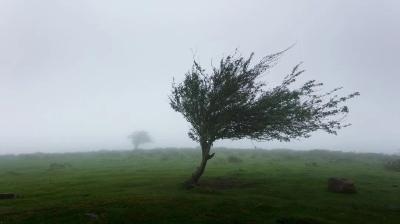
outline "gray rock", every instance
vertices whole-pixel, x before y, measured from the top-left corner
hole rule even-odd
[[[86,216],[92,219],[97,220],[99,217],[97,214],[93,213],[85,213]]]

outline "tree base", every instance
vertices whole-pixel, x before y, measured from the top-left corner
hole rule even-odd
[[[199,185],[197,184],[199,183],[197,183],[190,179],[191,180],[188,180],[182,183],[182,187],[187,190],[189,190],[194,188]]]

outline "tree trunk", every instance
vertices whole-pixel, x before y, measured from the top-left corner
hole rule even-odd
[[[197,185],[200,178],[203,174],[207,163],[214,155],[214,153],[210,154],[212,155],[209,154],[210,150],[211,147],[207,144],[201,144],[202,150],[202,159],[200,165],[188,180],[184,182],[184,187],[189,189],[192,188]]]

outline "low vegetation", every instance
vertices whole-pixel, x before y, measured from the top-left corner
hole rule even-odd
[[[0,200],[0,223],[184,223],[310,223],[322,224],[347,223],[400,223],[400,173],[387,169],[387,161],[400,159],[400,157],[371,154],[362,154],[321,151],[317,150],[302,152],[286,150],[241,150],[217,148],[218,153],[209,164],[208,171],[200,181],[198,186],[190,190],[183,189],[180,184],[188,175],[187,170],[194,169],[201,154],[200,150],[176,149],[144,150],[83,153],[49,154],[37,154],[0,157],[0,193],[11,193],[17,195],[13,198]],[[353,181],[357,189],[356,194],[341,194],[328,192],[327,182],[330,177],[346,178]],[[241,162],[232,163],[229,158],[240,158]]]
[[[398,158],[396,159],[390,159],[390,160],[386,162],[385,167],[389,170],[400,172],[400,159]]]
[[[231,155],[231,157],[230,155],[227,159],[228,162],[233,163],[241,163],[242,161],[243,160],[239,158],[239,157]]]

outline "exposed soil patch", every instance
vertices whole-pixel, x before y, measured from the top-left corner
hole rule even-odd
[[[278,218],[276,221],[277,224],[322,224],[322,223],[316,220],[309,218],[305,218],[287,217],[281,217],[283,218]]]
[[[354,182],[350,180],[343,178],[329,178],[328,181],[328,190],[332,192],[339,193],[349,193],[349,194],[358,192],[357,191]]]
[[[0,193],[0,200],[11,199],[15,199],[17,197],[15,193]]]
[[[257,185],[257,182],[235,178],[229,177],[219,177],[217,178],[211,178],[200,181],[199,186],[201,188],[208,188],[217,190],[221,190],[238,188],[242,188],[253,187]]]

